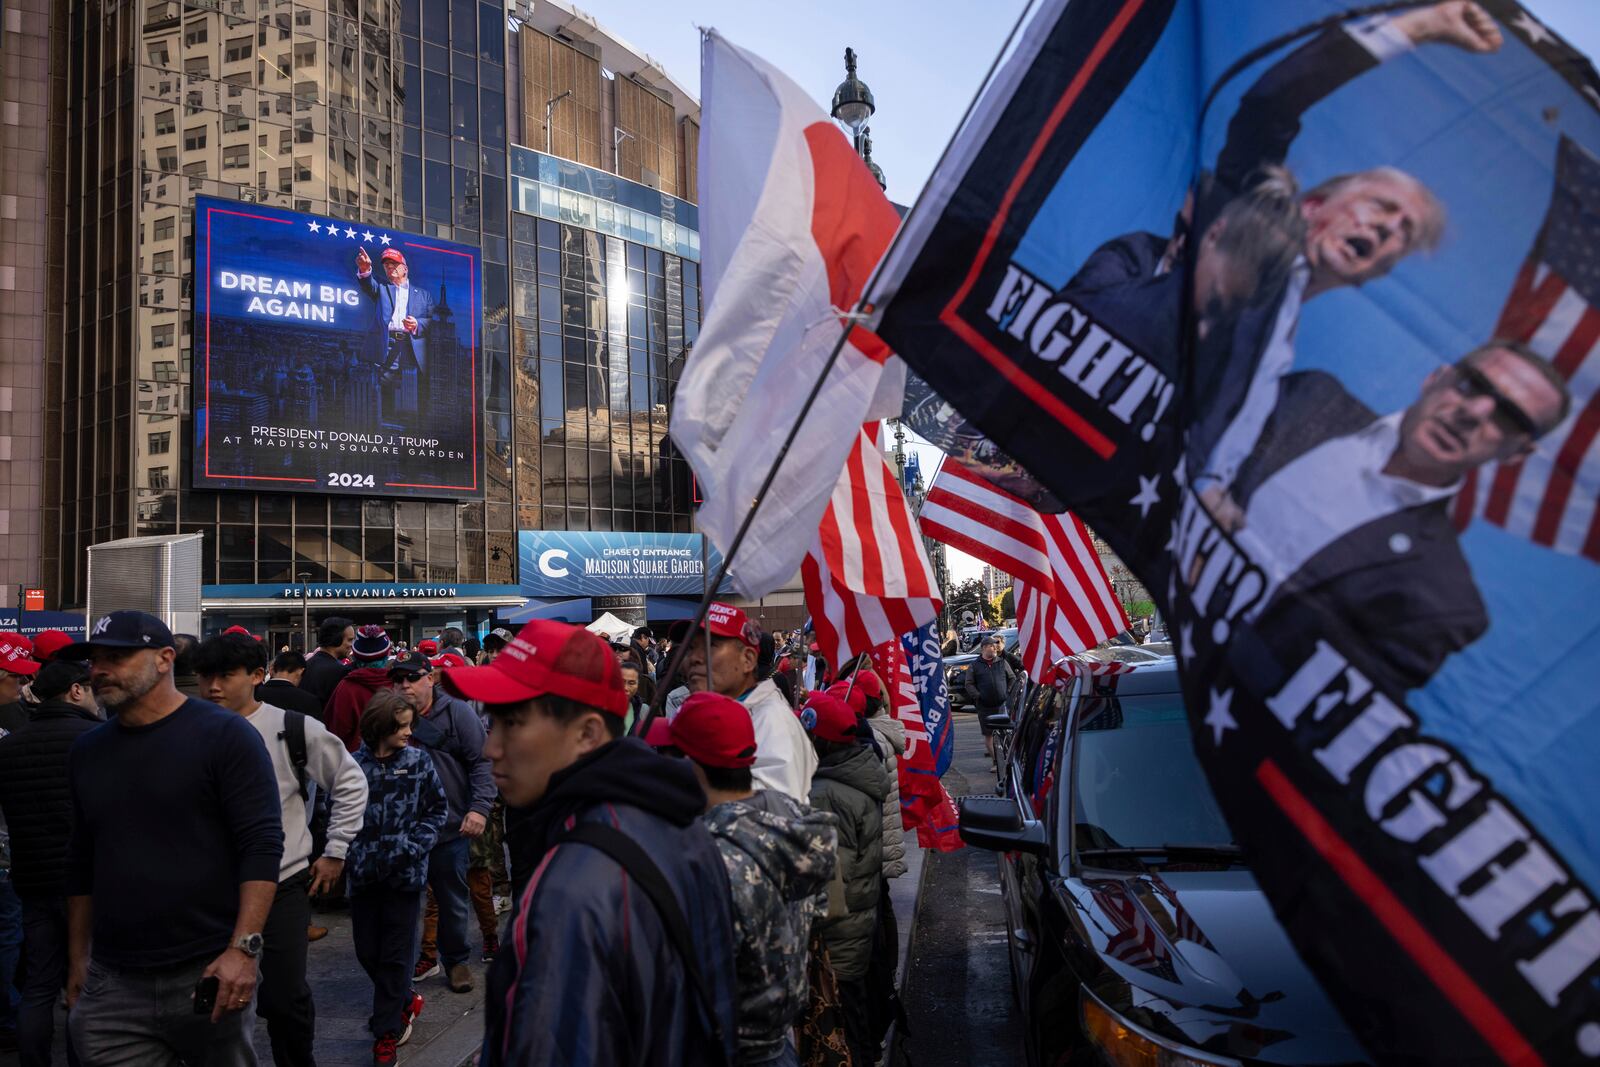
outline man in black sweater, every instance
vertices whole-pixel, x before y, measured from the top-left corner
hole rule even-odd
[[[175,1056],[193,1064],[254,1066],[252,1003],[265,921],[276,892],[284,838],[275,772],[261,737],[243,718],[179,692],[173,683],[174,639],[162,621],[139,611],[118,611],[97,620],[86,641],[61,650],[60,658],[90,660],[94,693],[115,718],[76,741],[67,762],[72,794],[72,823],[66,877],[69,936],[68,1021],[77,1053],[88,1063],[165,1062]],[[213,1001],[210,1013],[194,1012],[194,994]]]
[[[71,803],[67,772],[68,753],[76,738],[101,723],[89,682],[89,671],[81,662],[49,662],[33,677],[33,692],[41,701],[31,709],[30,721],[15,734],[0,740],[0,808],[10,829],[13,853],[12,881],[22,906],[23,949],[27,964],[18,1016],[17,1036],[22,1067],[50,1067],[55,1004],[65,984],[67,969],[67,933],[65,891],[65,863]],[[78,1060],[69,1044],[68,1060],[75,1067]]]
[[[299,682],[300,687],[315,696],[324,711],[317,719],[325,722],[326,707],[333,691],[352,667],[344,661],[350,656],[356,634],[354,622],[347,618],[335,616],[323,619],[319,625],[317,636],[318,649],[307,657],[305,671]]]

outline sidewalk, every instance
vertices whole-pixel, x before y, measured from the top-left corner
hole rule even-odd
[[[312,916],[315,922],[329,927],[329,936],[309,946],[308,975],[317,1009],[315,1054],[320,1067],[367,1067],[371,1062],[372,1039],[365,1026],[371,1010],[371,985],[355,958],[347,911]],[[418,983],[417,988],[426,1000],[424,1011],[415,1024],[412,1037],[400,1051],[400,1062],[418,1067],[455,1067],[480,1047],[482,1035],[482,1004],[487,966],[480,962],[481,949],[475,929],[470,939],[474,951],[468,962],[474,977],[474,991],[464,994],[451,993],[441,974]],[[265,1024],[258,1020],[255,1045],[264,1064],[271,1064],[270,1045]]]

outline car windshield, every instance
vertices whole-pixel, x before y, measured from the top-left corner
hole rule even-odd
[[[1216,803],[1192,747],[1182,696],[1176,692],[1122,696],[1112,694],[1086,696],[1077,703],[1079,723],[1075,746],[1074,805],[1076,850],[1132,848],[1232,846],[1234,838]]]

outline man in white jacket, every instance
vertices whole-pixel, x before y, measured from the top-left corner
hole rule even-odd
[[[315,1011],[306,975],[309,896],[338,886],[347,849],[361,827],[367,800],[367,779],[342,742],[315,719],[257,701],[255,691],[265,677],[267,658],[264,646],[249,636],[227,634],[204,641],[195,652],[195,666],[202,697],[244,717],[260,734],[274,765],[282,814],[284,846],[276,895],[262,934],[258,1014],[266,1020],[276,1067],[312,1067]],[[332,802],[327,842],[321,857],[311,863],[312,842],[307,807],[308,781],[327,791]]]
[[[752,770],[756,788],[781,791],[803,805],[808,805],[812,777],[818,763],[815,751],[789,702],[771,679],[757,680],[761,632],[738,607],[716,601],[709,608],[705,629],[691,632],[685,622],[672,628],[673,642],[690,641],[683,664],[686,683],[692,692],[711,691],[739,700],[749,711],[763,762],[772,760],[774,765]],[[710,635],[710,675],[708,683],[706,665],[707,629]]]

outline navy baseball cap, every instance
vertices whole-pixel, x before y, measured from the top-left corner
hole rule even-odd
[[[88,659],[94,649],[122,649],[175,647],[172,631],[158,618],[145,612],[134,610],[118,610],[101,617],[94,624],[85,640],[66,646],[56,653],[56,659],[79,660]]]

